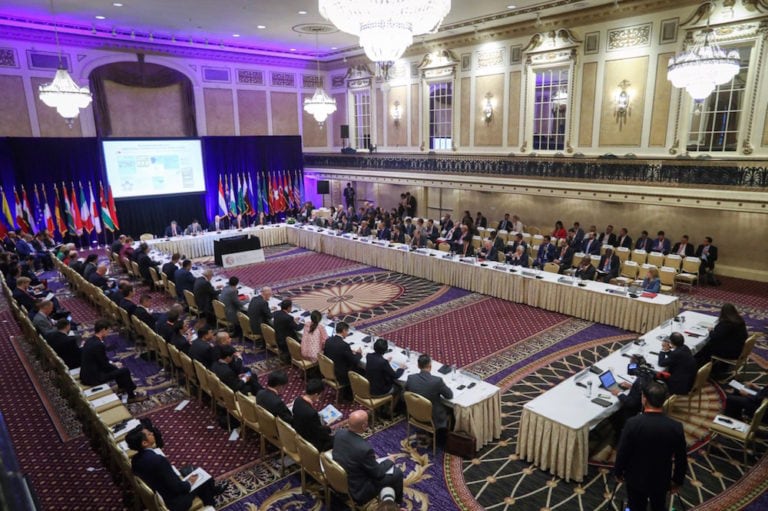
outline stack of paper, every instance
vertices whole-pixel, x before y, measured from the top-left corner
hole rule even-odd
[[[728,385],[735,389],[739,391],[742,391],[750,395],[756,395],[757,393],[756,391],[749,388],[740,382],[736,380],[732,380],[728,382]]]

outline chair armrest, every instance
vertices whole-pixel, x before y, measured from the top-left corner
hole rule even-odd
[[[727,359],[719,357],[713,355],[711,358],[713,360],[730,365],[737,365],[739,361],[737,360],[739,359]]]

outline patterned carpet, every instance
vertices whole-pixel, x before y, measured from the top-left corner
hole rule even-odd
[[[620,487],[614,502],[608,501],[615,484],[609,469],[613,454],[612,446],[595,436],[592,443],[590,469],[583,484],[564,483],[517,459],[514,453],[521,405],[633,337],[624,331],[374,268],[293,247],[269,247],[265,264],[228,271],[252,287],[271,285],[280,297],[290,297],[303,308],[315,308],[442,360],[460,365],[503,389],[503,438],[485,447],[474,460],[465,461],[410,444],[402,416],[378,423],[370,438],[378,455],[395,453],[406,476],[406,509],[491,509],[617,509],[625,491]],[[216,477],[228,480],[231,488],[218,500],[218,509],[322,509],[317,491],[303,495],[295,466],[283,478],[273,454],[260,454],[256,439],[230,441],[227,431],[221,429],[210,409],[193,399],[180,412],[174,409],[186,396],[155,363],[138,357],[133,344],[115,334],[107,340],[111,355],[125,363],[151,399],[130,409],[136,415],[146,415],[163,430],[167,445],[164,450],[177,465],[189,463],[203,466]],[[685,426],[690,448],[689,466],[693,475],[682,494],[688,506],[697,505],[697,509],[764,509],[768,464],[764,440],[757,447],[760,462],[742,467],[740,452],[726,442],[715,441],[708,456],[705,423],[718,411],[723,395],[713,384],[705,393],[704,405]],[[76,466],[96,462],[62,400],[38,398],[54,391],[40,374],[35,388],[29,379],[22,381],[48,426],[31,435],[16,424],[11,429],[28,452],[21,465],[45,488],[45,509],[91,509],[69,491],[84,484],[94,488],[107,509],[121,509],[119,492],[103,472],[70,471],[65,479],[54,479],[41,466],[35,441],[43,431],[54,452],[66,452],[68,445],[80,445]],[[684,309],[716,314],[724,299],[733,301],[745,315],[752,331],[764,331],[768,325],[768,285],[725,278],[719,288],[700,287],[680,295]],[[81,300],[70,296],[65,287],[51,279],[51,287],[86,330],[99,313]],[[277,359],[240,344],[246,362],[265,384],[266,374],[281,365]],[[764,384],[768,343],[760,339],[748,376]],[[282,396],[287,403],[300,394],[303,386],[298,369],[286,368],[292,381]],[[159,310],[171,304],[162,293],[153,293],[153,307]],[[14,399],[0,386],[0,405],[4,410]],[[335,401],[332,391],[325,391],[321,405]],[[343,403],[339,407],[345,418],[353,406]],[[38,372],[33,362],[28,364],[28,375]],[[334,500],[331,509],[345,509],[341,502]]]

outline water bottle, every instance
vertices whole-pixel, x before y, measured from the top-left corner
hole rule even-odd
[[[590,398],[591,398],[592,394],[592,389],[593,383],[591,380],[587,382],[587,397]]]
[[[410,361],[411,355],[411,351],[409,347],[406,347],[405,350],[405,354],[407,361]]]

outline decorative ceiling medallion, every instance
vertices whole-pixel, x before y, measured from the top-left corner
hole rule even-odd
[[[299,33],[315,35],[318,34],[328,34],[340,32],[333,24],[313,23],[310,24],[302,24],[296,25],[292,27],[292,31]]]

